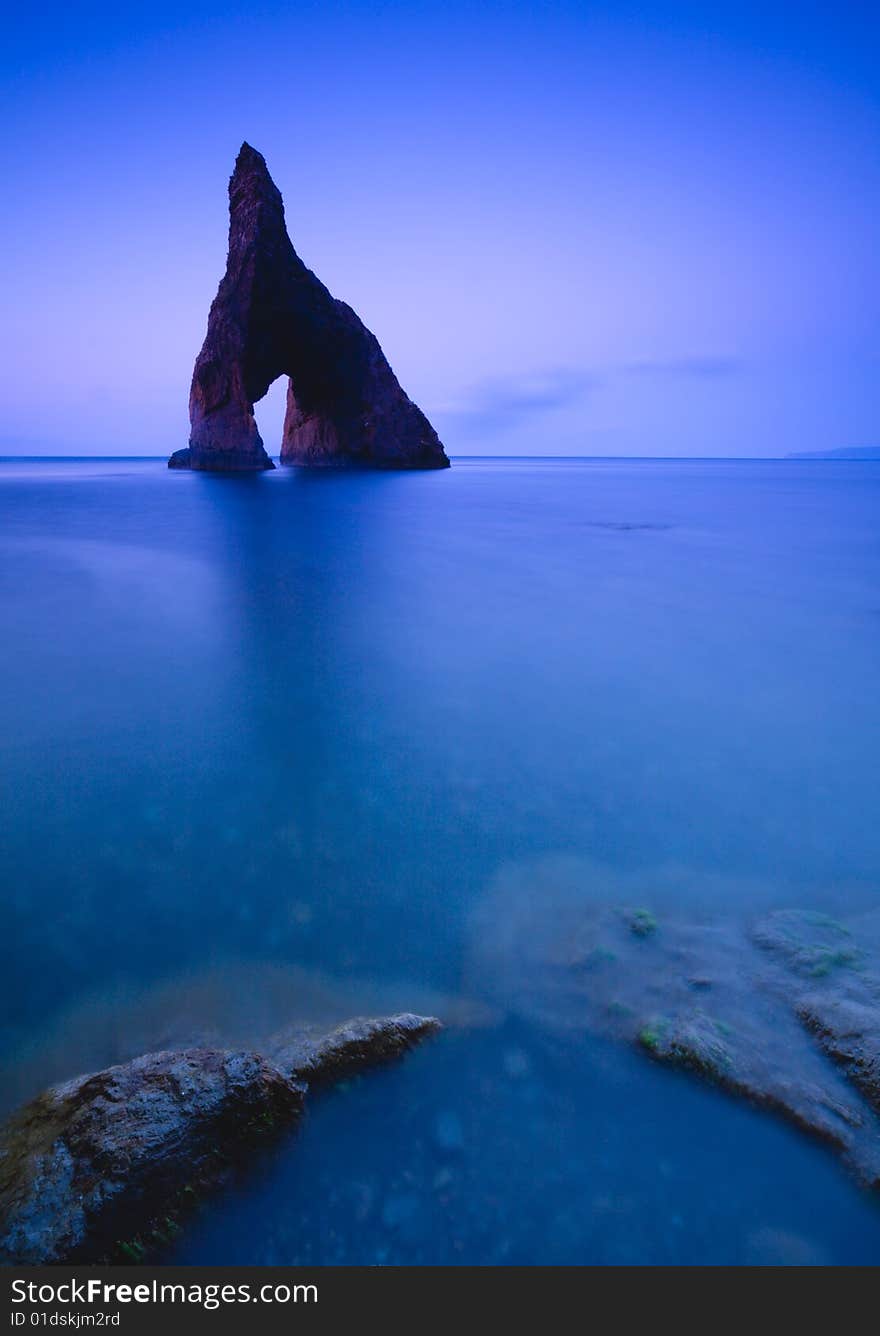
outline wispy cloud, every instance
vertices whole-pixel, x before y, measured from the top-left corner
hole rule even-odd
[[[624,364],[620,369],[628,374],[647,376],[707,379],[727,377],[740,373],[744,367],[740,358],[729,356],[692,356],[672,359],[652,359],[632,361]]]
[[[467,387],[460,394],[429,405],[429,415],[459,432],[471,436],[490,436],[510,431],[523,424],[576,404],[593,392],[623,378],[638,377],[664,379],[719,380],[739,375],[745,365],[737,356],[695,355],[681,358],[632,360],[597,368],[553,368],[520,375],[489,378]]]
[[[547,414],[576,402],[600,382],[595,373],[572,369],[554,369],[526,375],[488,379],[471,386],[460,397],[431,405],[431,414],[439,418],[453,419],[458,427],[476,435],[488,435],[511,429],[526,420]]]

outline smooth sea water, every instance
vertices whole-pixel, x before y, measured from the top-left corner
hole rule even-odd
[[[304,1127],[200,1212],[169,1259],[177,1262],[456,1263],[880,1262],[880,1210],[829,1153],[778,1121],[626,1050],[537,1020],[522,1003],[518,981],[487,997],[479,963],[486,933],[515,933],[516,895],[505,912],[504,886],[554,902],[548,884],[610,902],[634,884],[653,910],[747,915],[789,904],[845,913],[877,905],[880,883],[877,759],[880,740],[880,463],[794,461],[532,460],[457,460],[447,473],[369,475],[285,471],[243,479],[168,472],[159,459],[0,462],[2,808],[2,1101],[5,1110],[51,1081],[193,1036],[246,1044],[299,1016],[330,1019],[393,1008],[437,1011],[450,1027],[397,1067],[367,1075],[313,1102]]]

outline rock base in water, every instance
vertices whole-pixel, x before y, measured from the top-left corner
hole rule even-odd
[[[184,447],[174,452],[169,458],[167,468],[172,469],[182,469],[209,472],[241,473],[273,470],[276,466],[268,456],[258,458],[256,463],[251,455],[236,456],[234,452],[228,451],[224,455],[222,467],[218,467],[216,462],[194,453],[190,447]]]

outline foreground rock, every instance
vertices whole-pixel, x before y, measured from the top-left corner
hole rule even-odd
[[[273,468],[256,426],[253,407],[280,375],[290,377],[281,454],[282,462],[302,465],[418,469],[447,467],[449,462],[434,429],[401,388],[378,343],[351,308],[334,297],[298,257],[287,234],[282,199],[261,155],[245,143],[240,150],[229,186],[230,222],[227,268],[210,311],[206,338],[195,365],[190,396],[190,446],[173,454],[168,467],[223,471],[251,471]]]
[[[569,887],[557,898],[509,883],[496,889],[483,908],[473,962],[484,994],[547,1026],[584,1031],[630,1043],[657,1062],[683,1069],[786,1119],[834,1148],[868,1185],[880,1188],[880,914],[868,913],[843,922],[803,909],[778,911],[751,923],[726,917],[703,921],[652,912],[652,907],[595,904]],[[499,933],[488,930],[491,919],[507,924]]]
[[[151,1249],[168,1241],[187,1205],[218,1184],[253,1147],[298,1122],[307,1090],[401,1055],[440,1027],[435,1019],[406,1014],[379,1020],[354,1020],[326,1034],[295,1027],[276,1036],[263,1054],[202,1048],[156,1053],[52,1088],[22,1108],[7,1124],[0,1139],[0,1259],[10,1262],[34,1264],[102,1260],[138,1260]]]

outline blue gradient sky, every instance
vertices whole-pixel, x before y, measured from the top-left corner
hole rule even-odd
[[[2,453],[166,454],[186,441],[188,380],[226,254],[226,181],[243,138],[261,149],[284,196],[292,240],[307,264],[373,328],[407,391],[428,411],[452,454],[774,455],[790,451],[880,444],[880,21],[876,4],[860,3],[491,3],[279,3],[97,4],[25,6],[7,17],[2,56],[7,192],[1,221],[4,276]],[[280,381],[256,411],[268,448],[278,452],[282,398]]]

